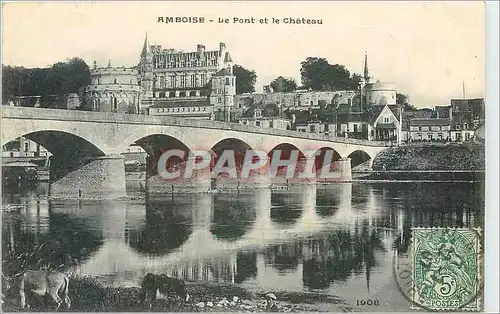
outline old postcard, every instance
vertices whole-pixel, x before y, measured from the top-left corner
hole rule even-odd
[[[2,311],[144,312],[333,312],[484,311],[484,280],[496,280],[485,275],[485,238],[491,236],[485,223],[485,118],[488,105],[485,99],[485,4],[481,2],[123,2],[2,2]]]

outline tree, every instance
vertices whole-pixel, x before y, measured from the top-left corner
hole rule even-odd
[[[396,104],[401,105],[403,105],[404,110],[409,111],[413,111],[417,110],[417,108],[410,104],[408,95],[400,93],[397,93],[396,96]]]
[[[30,69],[22,67],[2,66],[3,85],[2,96],[4,100],[8,100],[15,96],[42,96],[43,99],[50,95],[61,95],[69,93],[78,93],[81,88],[91,83],[90,70],[84,60],[75,57],[64,62],[59,62],[48,68],[34,68]]]
[[[233,65],[233,73],[236,77],[236,94],[248,93],[255,92],[255,85],[257,76],[254,70],[248,70],[243,67],[239,65]]]
[[[396,95],[396,104],[398,104],[403,105],[408,103],[408,96],[406,94],[398,93]]]
[[[308,57],[305,61],[301,62],[301,80],[303,85],[307,88],[318,91],[337,90],[349,90],[358,89],[361,76],[358,74],[353,74],[352,76],[345,66],[338,64],[331,65],[325,58],[312,57]]]
[[[296,90],[297,89],[297,85],[294,79],[292,78],[286,78],[282,76],[279,76],[270,83],[270,85],[276,93],[277,92],[292,92]]]

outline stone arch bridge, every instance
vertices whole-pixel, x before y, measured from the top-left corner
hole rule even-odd
[[[365,162],[371,163],[377,154],[388,147],[390,143],[332,137],[320,134],[313,134],[287,130],[267,129],[232,123],[203,120],[196,120],[159,116],[134,115],[110,113],[18,107],[2,107],[2,145],[22,136],[34,141],[48,149],[52,154],[50,179],[51,183],[50,194],[54,197],[75,198],[113,198],[125,196],[125,172],[123,158],[120,154],[126,151],[129,145],[136,143],[146,150],[150,161],[147,172],[147,186],[149,191],[184,191],[195,186],[207,188],[207,184],[214,184],[212,180],[198,185],[202,180],[195,176],[183,182],[168,184],[158,178],[158,172],[154,165],[161,153],[168,149],[180,149],[186,152],[197,150],[209,151],[218,156],[225,150],[231,149],[243,153],[247,150],[257,150],[264,151],[270,155],[276,150],[281,150],[281,159],[286,159],[287,151],[299,150],[302,162],[308,158],[304,151],[318,151],[318,158],[314,163],[317,169],[326,151],[332,151],[333,161],[340,180],[347,181],[351,180],[351,161],[355,165]]]

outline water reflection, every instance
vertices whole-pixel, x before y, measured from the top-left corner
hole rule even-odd
[[[228,282],[268,289],[319,289],[350,299],[363,292],[376,294],[396,284],[392,279],[392,259],[395,252],[407,252],[409,244],[409,231],[412,226],[483,226],[484,188],[483,184],[420,184],[340,184],[328,186],[310,186],[283,191],[257,190],[241,194],[197,195],[178,195],[152,198],[146,197],[145,201],[67,202],[49,202],[36,191],[23,194],[13,193],[3,199],[13,203],[26,205],[20,211],[4,214],[2,223],[4,262],[6,252],[30,252],[42,244],[48,249],[36,254],[50,258],[52,263],[63,263],[67,255],[77,261],[79,274],[94,276],[108,285],[137,285],[146,272],[159,272],[194,281]]]
[[[192,220],[190,202],[183,202],[174,198],[148,198],[146,202],[146,220],[145,225],[141,228],[129,230],[126,235],[128,244],[136,251],[141,254],[150,255],[165,255],[180,247],[190,236],[192,232]]]

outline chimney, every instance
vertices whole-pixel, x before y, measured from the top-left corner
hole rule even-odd
[[[226,47],[225,43],[221,42],[219,44],[219,55],[222,57],[225,51]]]
[[[198,44],[197,47],[197,52],[200,57],[203,56],[203,55],[205,51],[205,46],[200,44]]]

